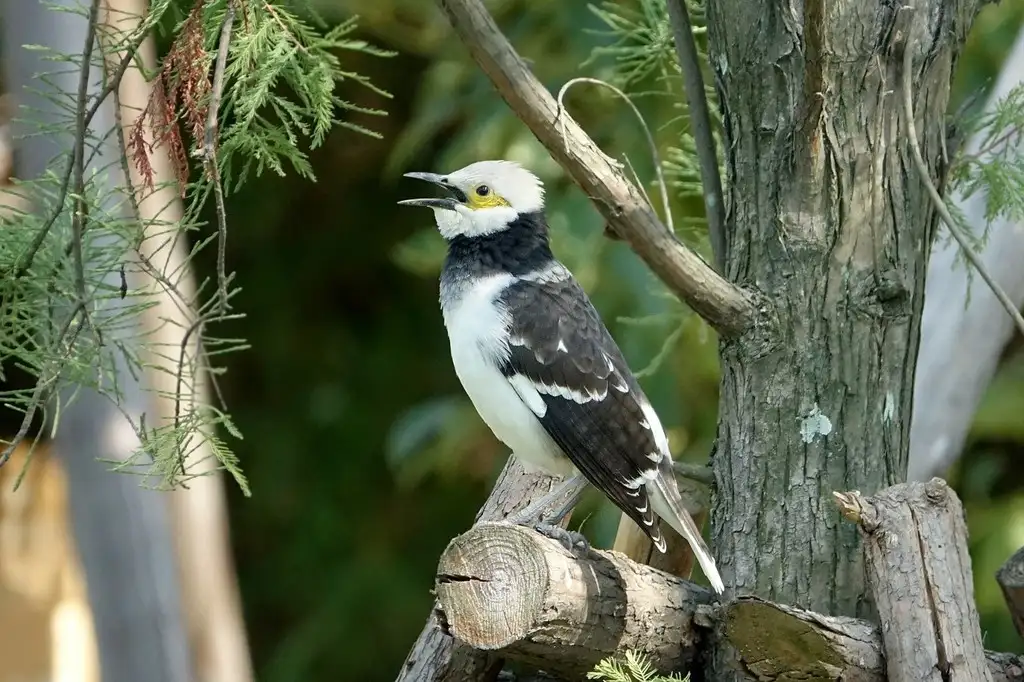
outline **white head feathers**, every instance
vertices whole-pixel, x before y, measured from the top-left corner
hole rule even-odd
[[[435,222],[442,237],[449,240],[458,236],[481,236],[501,231],[523,214],[541,211],[544,206],[544,184],[532,173],[515,162],[500,160],[488,160],[473,163],[463,168],[445,175],[438,176],[440,183],[461,193],[460,200],[453,203],[451,209],[434,207]]]
[[[544,205],[544,187],[540,179],[517,163],[504,160],[488,160],[476,162],[447,175],[448,181],[472,198],[472,189],[482,184],[488,186],[495,195],[503,199],[518,213],[529,213],[542,210]]]

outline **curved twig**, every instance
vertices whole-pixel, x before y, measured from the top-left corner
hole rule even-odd
[[[670,232],[675,232],[672,215],[669,203],[667,184],[664,177],[661,161],[653,136],[640,111],[626,93],[612,84],[600,79],[588,77],[577,77],[568,81],[560,88],[557,98],[559,108],[558,117],[561,123],[560,115],[565,108],[563,100],[565,95],[570,87],[578,83],[589,83],[603,86],[614,92],[618,96],[628,105],[640,123],[645,135],[653,160],[658,183],[661,189],[664,220]],[[642,186],[638,186],[650,203],[651,203]],[[564,126],[561,130],[564,138]]]

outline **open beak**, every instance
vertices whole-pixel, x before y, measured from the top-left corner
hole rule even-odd
[[[457,205],[466,201],[465,195],[457,188],[445,181],[445,176],[437,174],[424,172],[410,172],[403,175],[406,177],[423,180],[438,185],[447,191],[452,196],[440,198],[420,198],[401,200],[397,204],[409,206],[420,206],[455,211]]]

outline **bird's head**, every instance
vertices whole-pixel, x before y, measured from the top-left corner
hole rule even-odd
[[[445,174],[418,172],[405,173],[405,177],[424,180],[442,187],[450,196],[434,198],[407,199],[397,203],[404,205],[429,207],[433,209],[438,228],[444,238],[449,240],[459,236],[469,237],[490,234],[504,229],[521,215],[542,211],[544,191],[542,182],[532,173],[513,162],[501,160],[476,162],[456,171]]]

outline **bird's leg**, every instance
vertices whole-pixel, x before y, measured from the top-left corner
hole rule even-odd
[[[588,483],[582,474],[577,474],[567,478],[556,488],[543,497],[519,512],[509,517],[508,521],[517,525],[524,525],[533,528],[542,534],[558,541],[570,551],[577,547],[581,547],[584,553],[589,550],[589,544],[582,534],[562,528],[560,524],[578,502]],[[562,502],[548,513],[548,508],[552,503]]]

